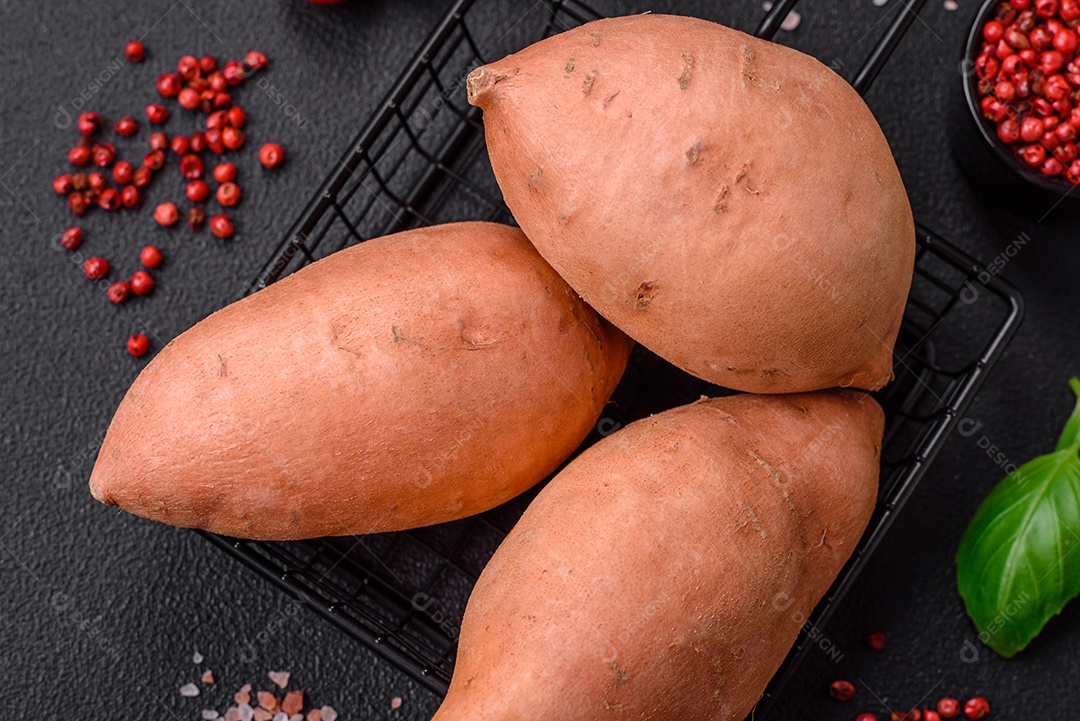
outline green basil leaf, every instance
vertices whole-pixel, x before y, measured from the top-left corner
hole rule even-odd
[[[1074,553],[1080,541],[1080,381],[1069,382],[1079,401],[1064,430],[1057,450],[1028,462],[1002,480],[979,507],[962,540],[957,556],[959,593],[984,642],[1004,657],[1011,657],[1026,646],[1072,597],[1080,595],[1080,552]]]

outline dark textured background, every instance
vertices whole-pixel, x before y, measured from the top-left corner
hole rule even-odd
[[[122,341],[139,327],[149,329],[158,347],[206,315],[237,298],[380,97],[445,6],[443,2],[357,0],[325,9],[294,0],[232,3],[197,0],[85,4],[61,0],[45,3],[0,2],[0,196],[3,390],[0,426],[4,484],[0,513],[0,648],[8,709],[48,709],[47,715],[194,719],[205,705],[224,709],[226,694],[273,669],[288,669],[317,702],[334,704],[348,718],[426,719],[438,700],[193,534],[125,516],[92,501],[84,485],[110,415],[143,363],[125,356]],[[860,710],[882,711],[870,692],[899,707],[943,694],[989,694],[999,718],[1075,718],[1080,699],[1080,604],[1074,603],[1018,658],[1006,662],[977,644],[963,649],[975,636],[954,589],[953,551],[976,505],[1003,473],[976,441],[984,435],[1016,464],[1049,449],[1072,404],[1065,382],[1077,369],[1080,342],[1073,314],[1080,305],[1078,226],[1053,214],[1040,223],[994,212],[976,199],[948,153],[946,107],[959,86],[957,63],[962,36],[976,6],[968,0],[954,13],[932,0],[868,98],[892,144],[918,218],[985,261],[995,256],[1022,231],[1032,239],[1003,271],[1026,294],[1027,321],[969,413],[984,424],[977,435],[952,438],[827,633],[845,655],[838,665],[816,653],[785,697],[784,717],[847,719]],[[309,122],[302,128],[254,86],[236,93],[250,115],[250,146],[279,139],[290,157],[278,173],[261,172],[249,147],[239,164],[246,197],[235,213],[239,233],[229,244],[154,226],[149,212],[87,216],[85,251],[107,255],[121,274],[134,271],[138,247],[154,241],[167,253],[154,296],[114,308],[52,241],[73,220],[49,187],[77,133],[53,121],[100,74],[111,75],[86,105],[109,117],[135,113],[154,97],[152,80],[185,52],[238,58],[251,47],[267,52],[273,65],[266,76]],[[777,38],[851,70],[900,4],[804,0],[802,26]],[[749,29],[761,12],[756,0],[721,3],[684,0],[596,4],[604,12],[647,10],[687,13]],[[217,689],[198,699],[179,698],[176,688],[198,676],[189,656],[199,648],[219,678]],[[859,708],[828,701],[823,687],[837,675],[862,680]],[[145,35],[147,62],[107,70],[127,39]],[[150,191],[149,204],[177,196],[181,184],[172,171]],[[871,656],[862,640],[871,629],[889,633],[889,653]],[[519,15],[542,8],[541,2],[514,0]],[[145,149],[146,130],[119,148]],[[167,128],[174,132],[192,122],[177,115]],[[388,709],[394,695],[405,699],[399,712]]]

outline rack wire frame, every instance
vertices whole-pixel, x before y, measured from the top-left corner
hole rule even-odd
[[[484,34],[469,25],[469,11],[481,0],[455,0],[345,155],[335,167],[249,288],[252,292],[343,247],[400,230],[454,220],[481,219],[513,223],[486,161],[480,112],[464,102],[464,80],[471,69],[508,51],[483,52]],[[887,414],[879,502],[867,530],[849,562],[802,629],[799,638],[755,710],[755,718],[767,718],[781,692],[814,646],[813,642],[869,560],[1016,331],[1023,314],[1022,298],[1012,286],[932,231],[918,225],[915,277],[895,353],[896,380],[876,396]],[[459,623],[469,593],[482,568],[539,488],[479,516],[430,528],[397,533],[291,542],[256,542],[202,534],[438,694],[445,694],[452,673]],[[582,448],[635,419],[706,396],[727,392],[687,375],[639,346],[607,411]],[[864,94],[908,29],[925,0],[917,0],[895,17],[850,82]],[[536,4],[542,13],[542,37],[600,17],[579,0],[556,0]],[[770,39],[798,0],[778,0],[756,29],[757,36]]]

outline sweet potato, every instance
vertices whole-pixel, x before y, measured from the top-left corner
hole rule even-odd
[[[885,137],[859,95],[831,70],[807,55],[701,20],[659,14],[599,20],[544,40],[502,60],[476,69],[468,78],[469,101],[483,109],[489,155],[502,192],[517,221],[538,250],[597,311],[642,344],[690,373],[724,386],[751,392],[797,392],[837,386],[878,389],[892,378],[892,354],[912,276],[916,238],[908,199]]]
[[[743,721],[788,651],[809,613],[834,579],[865,528],[875,503],[884,414],[872,399],[849,389],[785,396],[738,396],[697,402],[636,422],[594,445],[564,468],[535,499],[482,573],[465,610],[453,683],[434,721],[576,721],[580,719],[645,719],[681,721]]]
[[[248,538],[283,539],[386,531],[439,523],[483,511],[521,492],[551,473],[579,444],[591,428],[624,369],[631,342],[587,307],[516,229],[490,223],[463,223],[410,231],[367,242],[335,254],[210,316],[166,346],[134,382],[115,414],[89,482],[96,499],[154,520]]]

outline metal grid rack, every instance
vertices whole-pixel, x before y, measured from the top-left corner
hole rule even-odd
[[[540,30],[515,23],[518,36],[496,35],[469,22],[469,10],[478,0],[456,0],[354,143],[346,158],[334,169],[251,286],[254,291],[321,257],[365,239],[419,226],[472,218],[512,223],[485,155],[480,111],[465,102],[464,80],[470,69],[495,58],[529,42],[599,17],[577,0],[542,3]],[[293,542],[254,542],[205,535],[437,693],[445,693],[452,672],[458,627],[470,591],[482,568],[538,490],[534,490],[478,517],[407,532]],[[887,413],[879,504],[856,552],[805,627],[826,623],[928,468],[1020,322],[1023,305],[1018,292],[943,239],[919,225],[915,276],[895,354],[897,379],[877,396]],[[687,375],[639,346],[607,411],[582,448],[634,420],[723,390]],[[867,90],[910,25],[922,1],[895,17],[851,82],[861,94]],[[803,633],[756,709],[755,718],[766,718],[778,695],[813,645]],[[759,25],[756,35],[770,39],[797,0],[779,0]]]

